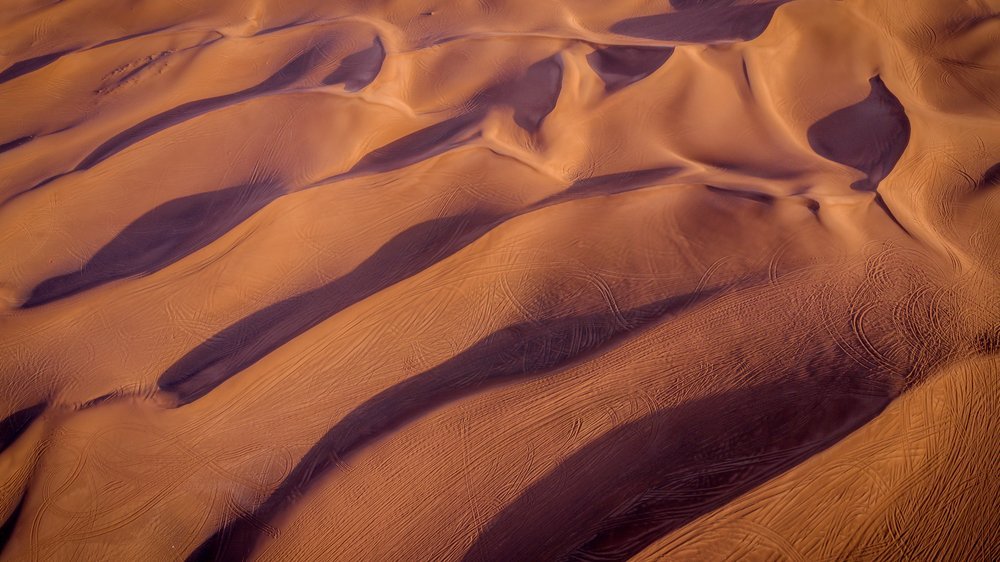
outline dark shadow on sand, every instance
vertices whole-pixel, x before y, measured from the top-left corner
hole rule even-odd
[[[337,69],[322,81],[327,85],[344,84],[346,90],[352,92],[360,90],[370,84],[378,75],[383,64],[386,54],[381,40],[376,36],[372,45],[368,48],[345,57]]]
[[[680,167],[661,167],[655,168],[636,170],[591,177],[576,181],[562,192],[554,195],[541,202],[538,206],[543,206],[581,197],[596,195],[611,195],[652,186],[662,182],[680,171]]]
[[[71,51],[61,51],[58,52],[39,56],[17,62],[8,67],[0,73],[0,84],[4,83],[24,75],[40,69],[57,60]]]
[[[359,160],[345,175],[366,174],[378,173],[406,166],[445,152],[471,137],[475,136],[474,129],[485,114],[480,111],[475,111],[447,119],[404,136],[368,153]]]
[[[47,404],[43,402],[15,412],[0,421],[0,452],[2,452],[15,442],[20,435],[40,416],[44,413]]]
[[[0,145],[0,153],[6,152],[12,150],[29,142],[36,137],[33,135],[27,135],[29,136],[20,137],[11,141],[1,144]]]
[[[880,413],[896,395],[889,384],[873,387],[856,365],[845,371],[816,361],[792,378],[710,396],[663,410],[613,430],[583,448],[530,487],[494,519],[466,553],[465,560],[627,560],[664,535],[716,509],[839,441]]]
[[[415,274],[460,250],[493,228],[512,217],[581,197],[615,194],[648,186],[673,174],[677,169],[668,167],[594,177],[576,182],[564,191],[510,215],[469,214],[431,220],[412,227],[395,236],[351,272],[323,286],[269,306],[242,319],[218,333],[189,352],[165,371],[158,382],[161,389],[175,394],[180,407],[203,396],[259,359],[343,309]]]
[[[606,91],[610,93],[617,91],[648,76],[660,68],[670,57],[674,53],[674,48],[652,47],[610,46],[599,48],[586,57],[589,64],[604,82]]]
[[[468,214],[432,220],[411,227],[394,237],[348,274],[320,287],[271,305],[244,318],[215,335],[185,355],[164,372],[158,382],[160,389],[175,394],[180,407],[203,396],[264,356],[338,312],[389,286],[409,277],[461,249],[493,225],[498,216]]]
[[[130,224],[104,246],[78,271],[50,278],[37,285],[21,308],[29,308],[45,304],[118,279],[153,273],[206,246],[242,222],[283,193],[277,186],[264,184],[247,184],[216,191],[191,195],[166,202],[149,211]]]
[[[17,411],[0,421],[0,454],[16,441],[32,423],[42,415],[46,409],[47,405],[45,402]],[[26,492],[23,492],[16,506],[0,528],[0,553],[1,555],[13,533],[25,504]]]
[[[998,162],[985,171],[978,185],[981,187],[1000,186],[1000,162]]]
[[[610,29],[614,33],[630,36],[660,40],[693,43],[707,43],[737,40],[750,40],[760,35],[769,24],[775,10],[790,0],[777,0],[758,4],[733,5],[729,2],[674,2],[676,10],[668,13],[632,18],[615,23]]]
[[[283,194],[284,190],[274,184],[246,184],[221,190],[191,195],[163,203],[135,220],[98,251],[80,270],[46,279],[37,285],[22,305],[25,309],[43,305],[116,280],[152,274],[205,247]],[[461,140],[481,118],[480,113],[470,113],[431,126],[406,136],[366,155],[352,169],[350,173],[375,173],[430,156],[427,152],[443,152]],[[596,194],[610,195],[651,185],[677,172],[680,168],[664,167],[589,178],[575,182],[564,191],[527,208],[522,212],[529,212],[544,206]],[[493,226],[500,217],[492,217],[488,222],[476,222],[475,232],[482,234],[485,224]]]
[[[875,76],[869,82],[871,90],[869,96],[859,103],[836,111],[812,125],[807,132],[808,142],[815,152],[825,158],[856,169],[866,174],[867,178],[854,183],[851,188],[861,191],[875,191],[878,185],[891,171],[903,153],[908,143],[910,134],[910,124],[901,103],[886,87],[879,77]]]
[[[489,90],[483,98],[489,102],[505,104],[514,108],[514,122],[526,131],[533,133],[539,130],[543,121],[555,107],[561,91],[562,75],[562,65],[557,55],[533,63],[518,80]]]
[[[252,553],[261,533],[261,525],[279,516],[305,494],[319,480],[340,463],[370,444],[431,411],[456,400],[506,383],[546,374],[592,355],[624,335],[704,301],[715,295],[720,289],[709,289],[699,293],[675,296],[617,314],[608,312],[553,319],[545,322],[515,324],[493,333],[446,362],[383,391],[348,413],[319,440],[269,498],[250,515],[231,521],[205,542],[189,556],[188,560],[246,560]]]
[[[80,162],[75,171],[89,169],[111,156],[140,141],[160,131],[196,117],[243,100],[288,87],[305,76],[324,56],[321,48],[313,47],[288,63],[260,84],[235,93],[198,100],[186,103],[149,118],[117,134],[94,150]]]
[[[15,508],[0,528],[0,555],[2,555],[4,550],[13,534],[13,533],[24,507],[27,495],[23,493]]]

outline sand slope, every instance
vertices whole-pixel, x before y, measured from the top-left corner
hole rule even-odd
[[[987,0],[452,1],[427,4],[409,0],[160,2],[10,0],[0,12],[0,528],[0,558],[14,560],[534,560],[571,559],[994,560],[1000,558],[1000,495],[996,472],[1000,324],[1000,3]]]

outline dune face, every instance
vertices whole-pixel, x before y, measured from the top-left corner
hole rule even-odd
[[[880,182],[888,175],[906,148],[909,139],[910,127],[905,110],[877,76],[870,80],[871,94],[861,102],[839,110],[815,123],[808,131],[809,144],[817,154],[864,172],[868,177],[855,183],[851,187],[858,190],[875,191]]]
[[[886,0],[458,1],[427,4],[408,0],[158,2],[11,0],[0,13],[0,560],[1000,560],[1000,483],[995,475],[1000,393],[1000,7],[988,0]]]
[[[667,13],[625,19],[612,26],[611,30],[618,33],[668,41],[692,43],[711,43],[753,39],[764,31],[777,7],[789,0],[778,0],[738,3],[734,0],[716,1],[671,2],[674,10]]]
[[[606,88],[609,92],[618,90],[646,77],[661,67],[673,52],[673,48],[609,46],[596,50],[587,57],[588,62],[605,83]]]

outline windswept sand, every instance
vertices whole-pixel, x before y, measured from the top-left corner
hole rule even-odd
[[[0,511],[3,560],[802,560],[1000,560],[1000,3],[996,0],[452,0],[219,0],[205,3],[150,0],[5,0],[0,17]]]

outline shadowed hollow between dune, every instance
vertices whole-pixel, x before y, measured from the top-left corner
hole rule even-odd
[[[672,297],[617,314],[609,312],[513,325],[487,336],[458,355],[431,369],[384,390],[348,413],[315,444],[277,489],[252,513],[228,523],[194,552],[188,560],[244,560],[251,554],[261,532],[261,522],[267,523],[280,516],[332,469],[367,445],[427,413],[464,397],[528,377],[542,376],[600,351],[624,335],[682,311],[712,296],[721,289],[715,288],[691,294]]]

